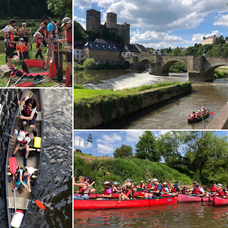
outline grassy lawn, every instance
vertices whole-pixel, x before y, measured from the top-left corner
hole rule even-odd
[[[51,80],[51,81],[48,80],[42,83],[38,84],[37,84],[33,87],[50,87],[59,84],[59,83],[56,78],[52,79]],[[36,51],[36,45],[34,42],[32,45],[32,52],[30,49],[29,53],[29,57],[26,59],[35,59]],[[66,63],[66,57],[64,49],[65,45],[64,43],[63,45],[62,51],[63,57],[63,76],[65,79]],[[12,62],[15,67],[19,69],[22,69],[22,60],[18,60],[16,61],[12,59]],[[0,78],[0,87],[5,87],[7,83],[9,78],[3,78],[5,79]],[[5,53],[1,53],[0,56],[0,66],[6,64],[5,59]],[[47,48],[43,46],[43,51],[42,53],[45,59],[45,55],[47,52]],[[41,70],[40,69],[32,68],[28,70],[31,71],[29,72]],[[25,80],[28,81],[33,82],[34,80],[32,79],[30,80]],[[9,83],[8,87],[12,85],[13,85],[13,83]]]
[[[143,91],[154,89],[171,86],[176,85],[181,83],[175,82],[169,82],[167,83],[159,83],[155,85],[143,86],[142,86],[135,88],[120,90],[113,91],[111,90],[102,90],[84,89],[74,89],[74,102],[81,101],[79,100],[85,99],[88,101],[90,101],[98,98],[111,96],[116,97],[121,97],[139,93]],[[80,88],[79,86],[75,86],[75,88]]]

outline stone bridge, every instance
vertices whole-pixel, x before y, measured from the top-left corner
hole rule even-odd
[[[180,62],[184,64],[188,69],[188,73],[187,80],[196,81],[214,81],[214,69],[221,66],[228,66],[228,59],[199,56],[170,56],[150,55],[148,56],[136,56],[127,58],[123,60],[122,65],[130,65],[130,69],[144,69],[149,65],[149,73],[153,75],[158,75],[165,76],[169,75],[169,68],[176,62]]]

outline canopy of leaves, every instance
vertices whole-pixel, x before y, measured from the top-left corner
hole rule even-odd
[[[129,146],[122,144],[120,148],[116,148],[116,150],[114,152],[114,157],[116,158],[120,157],[121,158],[125,157],[129,157],[133,156],[133,148],[130,146]]]
[[[48,9],[54,13],[54,14],[58,15],[67,16],[71,18],[72,18],[72,0],[47,0],[48,5]]]

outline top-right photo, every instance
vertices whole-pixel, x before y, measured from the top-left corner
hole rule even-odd
[[[227,1],[223,0],[218,1],[194,0],[182,1],[162,0],[98,0],[88,1],[84,0],[78,1],[74,0],[74,129],[228,129],[228,8]]]

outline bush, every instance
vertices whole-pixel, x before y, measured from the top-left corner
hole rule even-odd
[[[84,66],[85,70],[92,70],[96,69],[98,64],[97,64],[93,58],[89,58],[83,63],[83,68]]]

